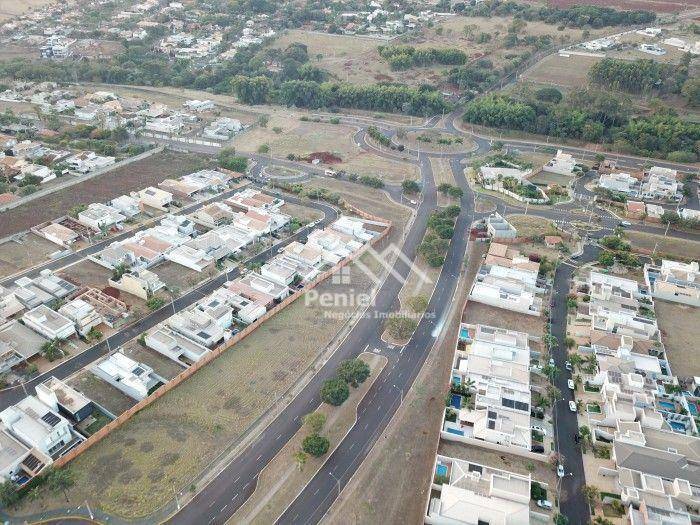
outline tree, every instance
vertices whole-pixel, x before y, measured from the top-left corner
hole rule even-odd
[[[318,412],[314,412],[304,416],[304,423],[313,434],[318,434],[322,429],[325,424],[326,420],[325,414]]]
[[[235,149],[231,148],[226,148],[221,151],[218,156],[218,162],[220,167],[241,173],[245,173],[248,166],[248,160],[244,157],[235,155]]]
[[[3,508],[7,508],[12,506],[18,502],[20,498],[19,489],[18,485],[12,481],[8,480],[0,484],[0,504]]]
[[[321,388],[320,394],[323,401],[334,406],[340,406],[349,396],[349,388],[347,383],[343,380],[339,378],[334,378],[325,381]]]
[[[146,305],[151,311],[155,311],[159,309],[164,306],[165,302],[164,299],[160,298],[161,297],[152,296],[146,301]]]
[[[240,101],[244,103],[253,105],[260,104],[267,102],[271,84],[270,80],[266,77],[262,76],[252,77],[248,77],[241,75],[236,75],[231,81],[231,85],[234,92]]]
[[[567,348],[570,349],[574,348],[576,344],[576,342],[573,338],[569,337],[566,337],[565,342]]]
[[[423,312],[427,309],[429,302],[428,298],[425,294],[421,294],[410,297],[408,300],[408,306],[413,312],[418,314]]]
[[[304,438],[302,445],[303,451],[315,457],[320,457],[327,453],[330,445],[328,438],[321,436],[317,434],[313,434]]]
[[[63,492],[67,502],[69,501],[67,490],[74,485],[74,479],[71,471],[67,468],[52,468],[46,476],[46,481],[49,489],[55,492],[59,491]]]
[[[336,370],[336,374],[338,378],[342,379],[354,387],[357,387],[359,383],[363,383],[370,375],[370,368],[365,362],[357,358],[343,361]]]
[[[696,107],[700,106],[700,79],[696,78],[686,80],[682,88],[681,92],[686,101],[689,106]]]
[[[392,337],[398,340],[403,340],[408,338],[415,330],[417,326],[417,322],[413,319],[407,317],[403,315],[396,315],[388,318],[385,325],[387,330]]]
[[[555,524],[556,525],[568,525],[569,521],[567,517],[562,514],[558,513],[554,516],[553,520]]]
[[[598,262],[601,266],[608,267],[612,266],[615,262],[615,258],[612,252],[604,251],[600,253],[598,258]]]
[[[600,516],[596,516],[593,520],[592,523],[595,525],[613,525],[613,523],[611,520],[604,518]]]
[[[47,360],[51,362],[62,357],[63,353],[60,346],[60,342],[57,338],[42,344],[41,348],[41,352]]]
[[[598,499],[599,499],[600,493],[598,488],[592,485],[584,485],[581,490],[589,505],[589,506],[594,507]]]
[[[420,186],[418,182],[414,180],[404,180],[402,183],[402,188],[404,193],[411,194],[416,194],[420,192]]]
[[[299,470],[303,470],[308,458],[308,456],[305,452],[300,450],[294,453],[293,456]]]

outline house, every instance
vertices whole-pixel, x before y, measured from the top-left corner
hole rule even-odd
[[[42,270],[39,276],[33,279],[27,277],[23,277],[14,282],[16,286],[13,290],[18,300],[27,308],[33,308],[41,304],[45,304],[56,299],[63,299],[77,290],[76,286],[57,276],[49,270]]]
[[[326,229],[312,231],[308,236],[306,245],[314,248],[321,249],[324,262],[335,265],[343,259],[347,257],[362,247],[362,243],[351,236],[335,230],[331,228],[324,228]]]
[[[646,219],[650,222],[661,222],[661,218],[665,212],[665,210],[662,206],[650,203],[646,203]]]
[[[120,352],[116,352],[93,364],[90,368],[93,373],[128,396],[138,401],[144,399],[160,386],[166,382],[163,378],[154,373],[153,369],[147,365],[135,361]]]
[[[558,150],[554,158],[549,161],[548,163],[543,166],[543,171],[565,175],[571,175],[575,172],[576,161],[572,155],[567,153],[562,152],[562,150]]]
[[[644,269],[645,281],[650,290],[653,297],[673,302],[677,302],[700,308],[700,269],[697,261],[686,263],[663,259],[660,267],[646,263]]]
[[[486,218],[487,231],[489,236],[494,239],[512,239],[517,237],[517,230],[504,218],[497,212],[495,212]]]
[[[24,324],[43,336],[50,340],[60,339],[66,339],[75,334],[76,330],[72,320],[44,305],[41,305],[25,313],[22,317]]]
[[[640,201],[627,201],[626,206],[626,216],[633,219],[643,219],[647,213],[645,203]]]
[[[21,167],[20,174],[15,176],[15,180],[22,181],[28,176],[36,177],[40,179],[40,184],[43,184],[57,178],[56,173],[46,166],[35,164],[26,164]]]
[[[479,524],[526,525],[530,524],[530,514],[531,476],[519,474],[465,460],[438,455],[431,476],[433,480],[427,512],[424,522],[431,525],[453,525],[462,524],[475,525]]]
[[[193,219],[198,223],[210,228],[216,228],[231,223],[234,217],[231,207],[223,203],[216,202],[203,207],[193,214]]]
[[[122,195],[109,202],[109,206],[117,211],[128,219],[134,217],[140,213],[138,201],[132,197],[126,195]]]
[[[305,283],[314,279],[320,272],[317,268],[295,259],[290,258],[283,254],[279,254],[271,259],[260,268],[261,275],[267,279],[281,285],[288,286],[296,282]]]
[[[129,308],[126,303],[95,288],[88,287],[85,291],[75,297],[75,300],[82,300],[92,307],[100,317],[102,322],[110,328],[116,328],[123,323],[125,319],[129,317]]]
[[[13,291],[0,285],[0,324],[6,319],[22,311],[24,307],[19,301]]]
[[[344,234],[352,236],[356,240],[363,243],[371,240],[376,234],[376,233],[365,228],[366,224],[365,220],[347,216],[342,216],[330,225],[331,229]]]
[[[0,193],[0,206],[6,205],[11,203],[19,199],[19,197],[11,193]],[[0,166],[0,178],[4,177],[3,176],[3,170],[1,164]]]
[[[186,197],[190,198],[201,190],[199,186],[194,184],[190,184],[181,180],[169,179],[165,179],[157,185],[158,187],[179,197]]]
[[[212,111],[215,107],[214,101],[208,100],[199,100],[195,99],[193,100],[189,100],[183,103],[183,106],[190,111],[199,112]]]
[[[530,170],[524,170],[514,167],[509,168],[501,167],[482,166],[479,170],[479,173],[482,183],[487,186],[494,186],[504,179],[509,178],[521,182],[529,176],[533,172]]]
[[[82,440],[72,430],[72,426],[69,421],[46,405],[35,396],[27,396],[14,405],[8,407],[0,413],[0,419],[9,433],[29,448],[34,448],[52,458],[57,458]]]
[[[312,267],[319,267],[324,263],[323,254],[323,250],[314,246],[301,244],[297,241],[293,241],[283,248],[282,251],[288,258],[295,260]]]
[[[245,209],[257,209],[271,211],[278,211],[280,207],[284,204],[284,200],[274,197],[273,197],[253,188],[247,188],[226,200],[227,204],[234,206],[236,205]]]
[[[682,184],[676,181],[675,176],[675,170],[667,170],[663,168],[656,167],[656,169],[651,169],[641,188],[641,195],[643,199],[662,200],[662,199],[679,200],[683,196],[680,192],[682,188]]]
[[[512,283],[505,279],[492,278],[484,282],[477,280],[473,283],[469,296],[470,300],[495,307],[536,316],[541,315],[542,301],[533,292],[525,290],[523,286]]]
[[[52,459],[35,448],[30,448],[16,438],[4,428],[0,428],[0,480],[5,481],[12,481],[19,484],[23,484],[40,473],[45,466],[52,464]]]
[[[96,170],[105,168],[111,165],[115,164],[115,158],[110,156],[101,156],[91,151],[89,152],[81,152],[72,156],[67,158],[65,162],[70,168],[73,171],[78,173],[85,174]]]
[[[145,341],[146,346],[184,366],[189,366],[198,361],[209,352],[208,348],[184,336],[164,325],[161,325],[151,330],[146,334]]]
[[[214,264],[215,260],[212,256],[208,255],[204,250],[194,248],[187,245],[183,245],[174,249],[165,255],[166,259],[196,271],[201,272]]]
[[[510,268],[518,268],[528,270],[535,272],[539,272],[539,263],[531,260],[521,254],[519,250],[512,248],[505,244],[492,241],[489,246],[484,263],[485,265],[500,266]]]
[[[189,237],[195,233],[195,223],[187,217],[179,215],[167,214],[160,221],[160,225],[167,229],[173,229],[177,234]],[[173,243],[176,244],[183,244],[181,243]],[[157,233],[159,230],[156,230]]]
[[[170,193],[151,186],[138,192],[132,193],[131,196],[137,200],[142,210],[145,207],[166,211],[172,202],[174,196]]]
[[[88,398],[56,377],[52,376],[36,386],[36,393],[38,398],[46,405],[56,412],[77,423],[86,419],[93,413],[95,406],[93,402]]]
[[[219,261],[227,257],[233,253],[240,251],[241,245],[231,243],[224,240],[214,231],[210,231],[198,236],[183,245],[196,250],[201,250],[215,261]]]
[[[600,174],[598,185],[601,188],[616,192],[622,193],[629,196],[635,196],[638,194],[639,186],[639,181],[634,177],[627,173],[609,173],[609,174]]]
[[[136,296],[146,301],[152,294],[165,287],[165,283],[162,282],[155,273],[145,269],[141,269],[136,271],[125,273],[117,280],[109,279],[109,285],[117,289]]]
[[[700,210],[696,210],[689,208],[684,208],[680,210],[679,215],[682,219],[690,221],[700,221]]]
[[[110,206],[100,203],[92,203],[84,210],[78,213],[78,221],[83,224],[97,231],[108,230],[113,227],[120,228],[123,221],[126,220],[126,217]]]
[[[199,344],[208,348],[212,348],[225,339],[224,329],[209,315],[195,308],[187,310],[183,310],[170,317],[167,321],[168,326],[185,337]]]
[[[544,242],[547,248],[556,248],[563,243],[563,240],[561,236],[553,235],[546,235],[544,238]]]
[[[80,238],[80,235],[76,232],[58,223],[53,223],[38,229],[36,232],[48,240],[62,247],[67,248]]]
[[[73,321],[77,333],[82,336],[86,336],[92,328],[99,326],[103,321],[102,317],[92,305],[81,299],[74,299],[59,308],[58,313]]]
[[[15,366],[28,360],[41,352],[43,346],[47,340],[26,326],[15,320],[0,324],[0,373],[6,373]]]
[[[290,291],[286,286],[276,283],[256,273],[249,273],[235,281],[239,286],[242,286],[271,297],[274,302],[280,302],[288,296]]]

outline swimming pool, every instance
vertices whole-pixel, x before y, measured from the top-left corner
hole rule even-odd
[[[686,431],[686,426],[683,424],[679,422],[673,421],[668,421],[669,425],[671,426],[673,430],[678,432],[685,433]]]
[[[436,474],[440,476],[447,476],[448,472],[448,468],[446,465],[438,464],[436,467]]]
[[[459,337],[463,340],[468,340],[469,338],[469,333],[467,328],[465,327],[461,327]]]
[[[659,400],[658,403],[659,406],[667,410],[668,411],[674,412],[675,410],[675,404],[671,402],[667,401]]]
[[[462,396],[458,394],[452,394],[451,399],[451,405],[455,408],[460,409],[461,407],[462,400]]]

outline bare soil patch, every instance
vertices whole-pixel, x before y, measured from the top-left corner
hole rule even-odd
[[[659,235],[642,232],[628,231],[624,234],[631,243],[633,248],[644,250],[650,253],[656,248],[656,256],[677,259],[691,259],[696,261],[700,259],[700,242],[687,239],[676,238],[669,236],[664,237],[661,231]]]
[[[50,254],[60,251],[59,246],[32,233],[29,233],[16,240],[10,241],[0,244],[0,277],[7,277],[38,264],[47,260]]]
[[[655,300],[655,307],[658,323],[671,367],[672,373],[684,377],[700,376],[700,362],[697,343],[700,339],[700,323],[698,323],[698,309],[690,306],[659,300]]]
[[[150,157],[110,171],[101,176],[86,180],[82,183],[55,192],[47,196],[36,199],[16,208],[3,212],[3,219],[0,223],[0,237],[24,231],[37,224],[65,215],[69,209],[76,205],[107,201],[120,195],[141,189],[148,186],[155,185],[167,178],[176,178],[205,167],[210,159],[196,154],[165,151]]]

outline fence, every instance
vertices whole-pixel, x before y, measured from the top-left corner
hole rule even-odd
[[[142,131],[140,136],[176,142],[209,146],[222,149],[223,145],[221,142],[201,139],[193,137],[185,137],[177,135],[164,134],[160,134],[152,132]]]
[[[120,427],[136,414],[189,378],[201,368],[205,366],[252,333],[264,322],[288,306],[306,293],[361,256],[368,250],[370,246],[378,243],[387,236],[392,227],[391,223],[382,219],[387,226],[382,232],[356,252],[346,258],[329,270],[323,273],[305,287],[303,293],[297,293],[288,297],[257,320],[227,341],[210,352],[202,359],[191,366],[149,396],[121,414],[115,419],[96,432],[80,445],[58,459],[53,463],[57,467],[64,466],[85,451],[102,440],[109,434]],[[361,213],[369,217],[373,216],[353,207],[356,213]]]

